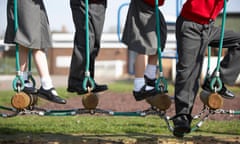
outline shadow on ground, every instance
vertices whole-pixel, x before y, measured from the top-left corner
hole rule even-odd
[[[100,135],[72,134],[74,135],[67,134],[63,134],[43,133],[35,134],[27,132],[17,130],[17,129],[14,130],[10,128],[0,128],[1,133],[0,138],[0,144],[176,144],[174,143],[182,144],[180,143],[187,144],[204,144],[208,143],[215,144],[240,144],[240,136],[234,135],[230,135],[232,136],[227,135],[207,136],[200,136],[188,135],[182,139],[178,139],[173,136],[169,135],[163,135],[139,133],[135,133],[117,134],[110,135],[106,134]],[[14,131],[14,133],[8,133],[8,131]]]

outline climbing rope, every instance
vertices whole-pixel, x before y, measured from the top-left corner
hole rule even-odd
[[[23,90],[24,86],[24,81],[21,75],[20,67],[19,56],[19,44],[17,43],[15,43],[15,50],[16,48],[15,53],[16,57],[15,61],[16,69],[16,76],[14,80],[13,81],[12,86],[14,91],[21,92],[19,91]],[[18,27],[18,0],[14,0],[14,29],[15,33],[17,33]],[[32,52],[33,51],[29,50],[28,57],[28,79],[31,83],[32,81],[32,83],[35,88],[35,83],[36,85],[34,78],[32,77],[31,70],[31,60]]]
[[[88,0],[85,0],[85,19],[86,35],[85,34],[86,42],[86,59],[85,72],[85,76],[82,87],[86,91],[88,90],[89,91],[95,87],[94,80],[91,78],[89,70],[90,62],[90,54],[89,39],[89,18],[88,20],[89,16],[89,9]],[[90,87],[88,84],[88,82],[90,82]],[[89,89],[87,88],[89,87]]]
[[[15,54],[16,52],[16,62],[15,60],[16,66],[16,76],[14,80],[13,81],[12,86],[14,90],[14,91],[18,91],[18,92],[22,90],[23,90],[24,86],[24,81],[21,76],[20,68],[19,59],[19,46],[17,42],[15,45],[16,50]],[[17,32],[18,28],[18,0],[14,0],[14,27],[15,33]]]
[[[156,20],[156,24],[157,40],[157,51],[158,55],[159,71],[159,76],[156,82],[155,87],[157,90],[158,91],[164,93],[168,92],[168,87],[167,82],[163,75],[162,61],[162,57],[161,50],[162,52],[161,45],[161,41],[160,28],[159,11],[158,4],[158,0],[155,0],[155,6]]]
[[[222,89],[222,82],[220,78],[220,62],[222,54],[223,41],[224,37],[225,26],[226,18],[226,10],[227,0],[224,0],[223,16],[222,19],[221,31],[220,38],[219,47],[218,56],[216,69],[216,73],[215,73],[213,78],[212,79],[210,84],[212,92],[213,90],[214,92],[214,90],[218,92],[219,91]],[[217,85],[218,87],[215,86]]]
[[[46,116],[71,116],[85,114],[89,114],[93,115],[96,114],[100,114],[112,116],[138,116],[142,117],[150,115],[157,115],[163,118],[165,117],[165,112],[151,107],[145,110],[140,111],[124,112],[117,112],[108,110],[98,109],[99,108],[94,109],[90,109],[82,108],[75,109],[57,110],[48,110],[41,108],[35,107],[31,110],[25,109],[19,111],[19,110],[9,107],[0,106],[0,109],[9,111],[10,112],[15,112],[12,114],[4,113],[6,114],[1,113],[0,116],[1,117],[7,118],[20,115],[24,115],[29,114],[33,115]]]
[[[28,55],[28,77],[29,83],[30,81],[33,85],[34,88],[36,85],[35,79],[33,78],[32,73],[32,59],[31,61],[32,55],[32,50],[29,50]]]

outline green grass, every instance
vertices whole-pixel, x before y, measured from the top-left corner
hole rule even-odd
[[[171,134],[168,130],[164,121],[156,116],[138,117],[134,117],[98,116],[73,116],[51,117],[47,116],[43,117],[39,116],[23,116],[15,117],[7,119],[2,119],[0,125],[0,133],[5,134],[29,133],[36,134],[50,133],[59,134],[140,134]],[[199,129],[195,132],[202,134],[207,133],[219,134],[240,135],[240,125],[239,121],[236,120],[232,121],[208,121]]]
[[[26,116],[19,116],[11,118],[0,118],[0,134],[30,134],[28,133],[35,134],[85,134],[102,135],[106,134],[117,135],[130,135],[128,134],[144,135],[148,134],[155,135],[169,135],[171,134],[168,129],[165,122],[161,118],[156,116],[138,117],[111,116],[96,116],[88,115],[66,116],[44,116],[28,115]],[[205,135],[214,134],[221,134],[240,135],[240,125],[239,121],[235,120],[229,121],[213,121],[209,120],[204,123],[202,127],[192,134],[194,135],[201,134]],[[111,91],[120,92],[127,92],[132,91],[132,81],[121,81],[119,82],[110,84],[109,87]],[[0,105],[9,105],[11,97],[16,92],[10,91],[1,91],[0,101]],[[65,98],[69,98],[72,96],[68,93],[67,93],[65,88],[57,88],[58,92]],[[173,86],[169,84],[169,93],[173,93]]]

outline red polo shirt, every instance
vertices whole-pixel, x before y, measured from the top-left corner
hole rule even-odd
[[[189,20],[193,21],[200,24],[208,24],[211,20],[215,20],[218,15],[222,9],[224,4],[224,0],[187,0],[183,6],[181,13],[181,16],[186,19]]]
[[[145,2],[150,5],[150,6],[155,7],[155,0],[144,0],[144,2]],[[165,0],[158,0],[158,6],[159,6],[163,5]]]

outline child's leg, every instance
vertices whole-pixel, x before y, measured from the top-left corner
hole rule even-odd
[[[146,56],[144,55],[137,55],[135,63],[135,71],[134,88],[133,95],[137,101],[142,100],[150,96],[154,96],[156,93],[155,86],[156,74],[156,60],[155,62],[153,61],[158,59],[155,59],[158,57],[154,56],[150,56],[148,59],[148,63],[149,63],[146,68]]]
[[[49,71],[48,64],[45,52],[43,50],[37,49],[38,50],[33,50],[33,58],[38,72],[40,77],[41,82],[41,86],[45,89],[49,89],[53,87],[52,81],[50,76]]]
[[[67,101],[63,99],[58,96],[58,94],[53,86],[51,77],[50,76],[48,66],[47,58],[45,52],[42,50],[33,50],[33,58],[39,74],[41,82],[41,87],[38,92],[40,97],[44,98],[53,102],[61,104],[65,104],[66,102]]]

